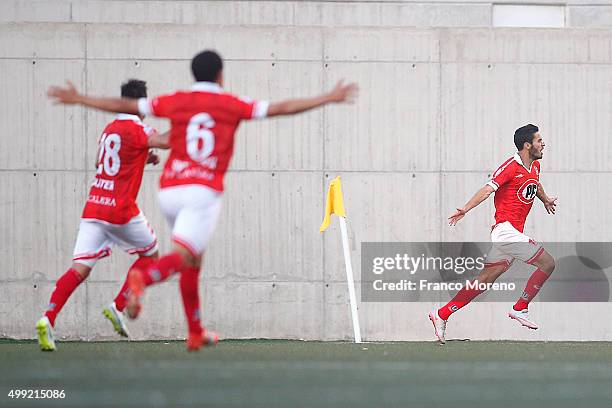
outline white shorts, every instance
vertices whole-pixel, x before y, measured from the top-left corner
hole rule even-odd
[[[200,255],[204,250],[216,226],[221,209],[222,193],[202,185],[183,185],[160,189],[158,196],[161,210],[172,230],[172,240],[188,249],[195,256]]]
[[[112,224],[100,220],[90,219],[82,219],[80,225],[74,250],[73,261],[87,266],[92,267],[96,264],[97,260],[110,255],[112,245],[117,245],[130,254],[137,254],[147,256],[151,255],[157,251],[157,239],[155,234],[144,215],[140,213],[125,224]]]
[[[528,236],[516,230],[510,222],[503,222],[495,226],[491,233],[492,247],[487,256],[485,266],[495,266],[501,264],[505,264],[510,265],[516,258],[529,264],[533,263],[544,251],[542,244],[532,239]]]

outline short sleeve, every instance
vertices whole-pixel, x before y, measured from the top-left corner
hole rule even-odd
[[[513,159],[511,159],[498,168],[493,175],[492,179],[486,184],[489,185],[495,190],[507,183],[512,179],[514,175],[512,163],[513,163]]]
[[[135,138],[134,142],[139,149],[148,149],[149,143],[149,138],[157,133],[156,129],[145,124],[139,126],[141,131],[138,133],[138,137]]]
[[[242,120],[259,119],[267,117],[269,102],[265,101],[258,101],[252,100],[248,98],[242,98],[236,97],[234,100],[238,111],[239,117]]]
[[[174,101],[174,94],[169,95],[164,95],[156,97],[152,99],[144,98],[139,98],[138,103],[139,112],[143,115],[148,116],[163,117],[167,118],[171,115],[173,111]]]

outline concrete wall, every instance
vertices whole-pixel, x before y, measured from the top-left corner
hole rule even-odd
[[[132,76],[148,80],[152,95],[190,86],[189,60],[198,49],[214,46],[226,59],[226,89],[239,94],[270,100],[317,93],[332,86],[340,77],[360,82],[360,98],[354,106],[334,106],[293,118],[244,124],[238,133],[236,152],[228,178],[222,217],[206,260],[202,282],[204,321],[227,337],[346,339],[352,335],[337,222],[323,235],[318,234],[327,182],[338,174],[343,178],[355,271],[359,271],[360,241],[487,240],[492,213],[491,201],[476,210],[454,230],[446,226],[446,216],[486,181],[491,171],[513,152],[512,132],[527,121],[539,124],[548,145],[541,179],[550,193],[560,195],[559,214],[550,218],[538,204],[528,220],[527,232],[544,241],[607,241],[612,227],[612,168],[610,135],[612,131],[612,29],[497,29],[473,27],[365,27],[377,23],[359,7],[417,7],[410,2],[338,4],[334,2],[119,2],[83,1],[5,2],[0,5],[0,106],[0,336],[33,337],[33,324],[44,309],[56,279],[68,267],[82,206],[93,172],[96,137],[112,116],[73,107],[52,106],[45,96],[46,87],[71,79],[79,88],[93,94],[115,94],[121,81]],[[506,304],[475,304],[452,320],[452,337],[552,340],[612,340],[612,327],[584,318],[595,305],[535,303],[532,314],[544,327],[535,333],[520,329],[505,319]],[[99,310],[118,290],[131,259],[120,252],[101,262],[57,319],[59,337],[97,339],[114,338]],[[433,338],[426,314],[433,303],[365,304],[360,305],[363,334],[366,340],[423,340]],[[176,282],[155,287],[148,293],[142,318],[130,326],[136,339],[183,337],[185,328]],[[168,249],[168,231],[156,203],[158,168],[147,169],[139,201],[162,241],[163,250]],[[308,20],[285,20],[285,8],[319,10]],[[193,24],[192,8],[219,16],[202,24]],[[167,123],[151,119],[150,123],[165,130]],[[432,0],[422,7],[442,7]],[[463,11],[482,4],[461,5]],[[612,312],[610,303],[598,310]]]
[[[561,2],[557,0],[332,0],[315,1],[245,0],[240,1],[208,0],[190,1],[172,0],[3,0],[0,4],[0,21],[11,22],[72,22],[95,23],[148,23],[189,24],[255,24],[293,26],[387,26],[454,27],[458,26],[483,27],[491,26],[493,21],[494,5],[542,5],[562,7],[565,17],[565,27],[612,27],[612,2],[608,0],[568,0]]]

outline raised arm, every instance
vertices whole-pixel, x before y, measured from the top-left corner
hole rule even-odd
[[[137,99],[119,98],[95,97],[80,94],[71,82],[67,80],[67,86],[63,88],[54,86],[50,87],[47,93],[50,98],[56,103],[69,104],[78,104],[104,111],[118,113],[122,113],[139,114]]]
[[[466,215],[469,211],[477,206],[488,198],[494,191],[493,187],[487,184],[477,191],[475,195],[465,204],[463,208],[457,208],[457,210],[454,214],[449,217],[449,225],[453,226]]]
[[[332,91],[308,98],[292,99],[270,104],[267,114],[268,117],[283,115],[291,115],[306,111],[331,103],[352,102],[356,96],[358,91],[358,86],[354,83],[345,85],[340,80]]]
[[[536,195],[542,202],[548,214],[555,214],[556,208],[556,203],[557,197],[549,197],[544,190],[543,186],[539,183]]]

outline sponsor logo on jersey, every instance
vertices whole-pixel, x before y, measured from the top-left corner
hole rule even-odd
[[[181,172],[189,166],[189,163],[185,161],[176,159],[172,161],[172,171],[179,173]]]
[[[531,204],[536,196],[538,188],[538,183],[535,179],[532,179],[525,181],[517,191],[517,195],[520,201],[525,204]]]
[[[114,182],[113,180],[109,180],[96,177],[92,183],[91,187],[102,189],[109,191],[113,191],[114,189]]]
[[[91,203],[105,206],[116,207],[116,202],[115,198],[111,197],[100,196],[92,194],[90,194],[87,200],[88,203]]]

